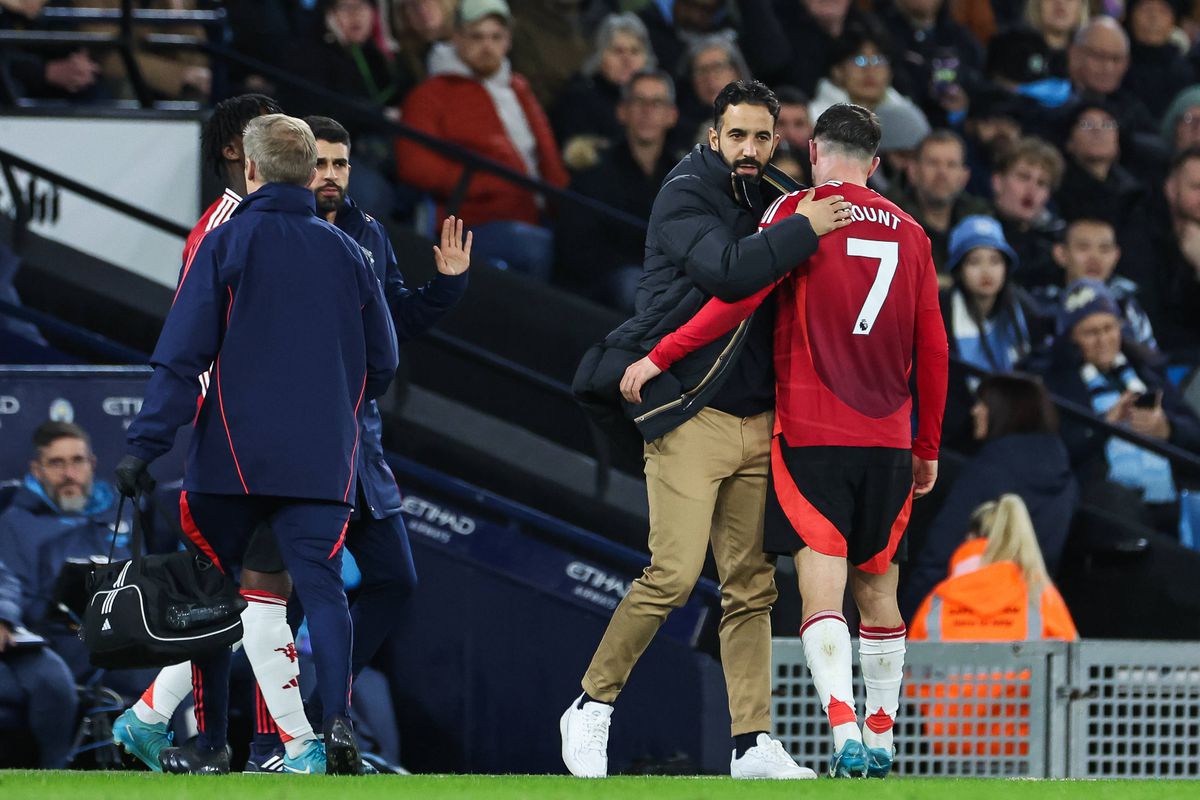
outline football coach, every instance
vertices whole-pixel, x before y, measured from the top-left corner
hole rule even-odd
[[[308,615],[325,714],[325,754],[329,773],[357,773],[361,762],[349,718],[351,623],[341,577],[341,550],[350,513],[361,417],[369,400],[385,392],[398,364],[397,340],[380,285],[357,242],[316,215],[314,195],[308,188],[316,167],[316,143],[307,123],[281,113],[252,119],[244,133],[246,196],[228,222],[207,234],[185,274],[150,361],[154,369],[140,413],[129,427],[127,453],[117,468],[117,484],[124,495],[152,485],[146,466],[171,448],[178,427],[194,421],[180,503],[182,530],[227,575],[237,567],[255,527],[268,522]],[[199,735],[193,742],[162,752],[162,767],[169,772],[227,772],[229,767],[226,745],[230,650],[195,661],[194,688]],[[210,386],[200,405],[199,376],[211,367]]]

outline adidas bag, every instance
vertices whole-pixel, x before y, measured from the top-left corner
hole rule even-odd
[[[133,509],[132,559],[120,562],[108,564],[97,567],[90,576],[88,591],[90,597],[80,634],[87,647],[92,665],[108,669],[161,667],[186,661],[237,643],[243,636],[240,615],[247,605],[231,580],[208,559],[185,542],[186,550],[166,555],[144,555],[143,513],[135,497]],[[121,499],[116,516],[119,524],[125,498]]]

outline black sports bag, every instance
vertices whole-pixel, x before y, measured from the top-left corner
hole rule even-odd
[[[240,615],[247,605],[231,579],[220,571],[207,557],[185,542],[186,550],[164,555],[144,555],[144,513],[136,497],[133,503],[132,559],[113,563],[111,547],[108,564],[96,567],[89,578],[89,600],[80,634],[89,651],[92,665],[108,669],[161,667],[186,661],[235,644],[243,637]],[[125,501],[124,496],[118,505],[113,546]]]

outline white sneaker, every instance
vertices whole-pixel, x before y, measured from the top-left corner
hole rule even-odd
[[[773,739],[767,733],[759,733],[754,746],[746,750],[741,758],[732,757],[730,768],[732,779],[814,779],[818,776],[813,770],[797,765],[782,743]]]
[[[613,711],[613,705],[596,702],[584,702],[582,694],[571,703],[560,719],[561,749],[563,761],[570,773],[577,777],[589,777],[598,778],[607,776],[607,747],[611,715]]]

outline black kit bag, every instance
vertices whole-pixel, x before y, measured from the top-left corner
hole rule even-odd
[[[186,550],[164,555],[144,555],[144,513],[136,497],[133,503],[132,559],[113,563],[111,546],[108,564],[96,567],[89,578],[89,599],[80,633],[94,666],[110,669],[162,667],[186,661],[236,644],[244,636],[240,615],[247,605],[234,584],[212,561],[185,541]],[[113,548],[126,498],[121,498],[114,527]]]

